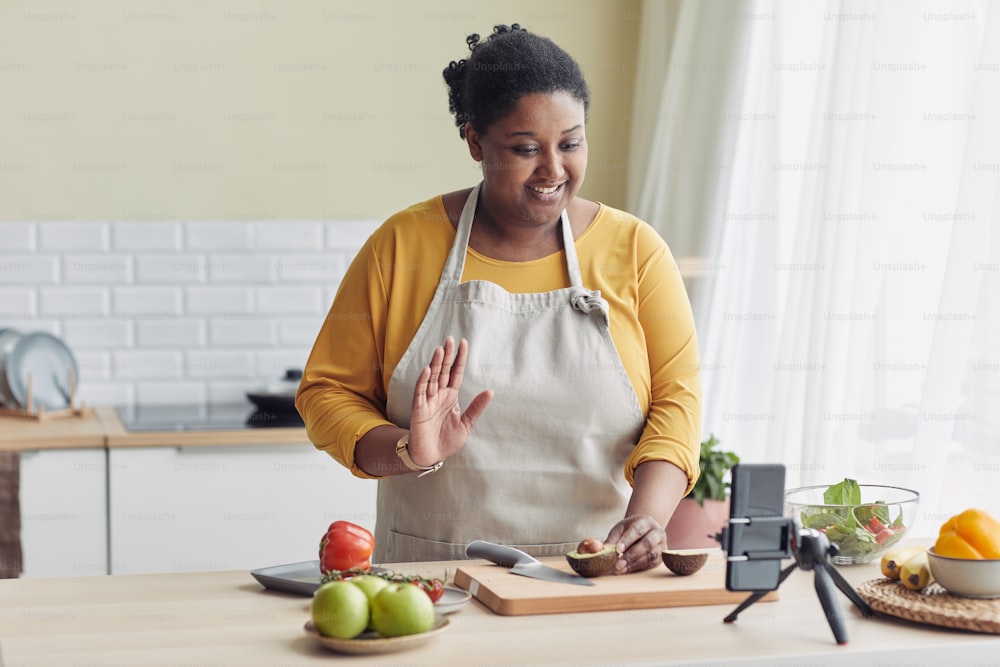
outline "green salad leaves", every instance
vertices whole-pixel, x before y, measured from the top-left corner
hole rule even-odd
[[[902,521],[902,508],[894,519],[890,515],[890,506],[881,500],[870,503],[862,504],[860,486],[856,480],[846,479],[839,483],[831,486],[824,492],[824,502],[828,507],[815,506],[807,507],[801,511],[800,520],[803,527],[824,532],[830,542],[838,546],[840,556],[855,559],[860,559],[901,539],[905,531]]]

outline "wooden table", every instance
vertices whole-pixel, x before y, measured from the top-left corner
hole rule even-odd
[[[956,665],[993,663],[1000,650],[1000,636],[977,634],[919,625],[890,618],[863,619],[841,595],[851,642],[837,647],[814,592],[812,572],[797,571],[780,587],[781,600],[751,606],[733,625],[721,622],[732,606],[714,606],[510,617],[494,615],[475,601],[450,617],[451,627],[424,647],[401,653],[367,656],[340,656],[312,641],[302,629],[309,616],[309,598],[265,590],[245,571],[220,572],[0,581],[0,663],[6,667],[92,665],[132,667],[198,665],[289,665],[336,664],[369,665],[604,665],[693,663],[698,662],[773,665]],[[840,568],[841,573],[854,585],[878,576],[877,565]],[[454,572],[457,562],[396,566],[400,572]]]

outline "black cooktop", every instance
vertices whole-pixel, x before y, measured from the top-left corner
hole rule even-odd
[[[124,428],[131,432],[176,431],[233,430],[240,429],[303,427],[303,421],[295,410],[270,411],[258,408],[249,403],[224,404],[128,405],[117,407],[117,411]]]

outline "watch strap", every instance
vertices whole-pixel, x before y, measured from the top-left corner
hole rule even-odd
[[[410,470],[418,473],[419,477],[435,472],[443,466],[444,460],[440,461],[430,466],[422,466],[415,464],[409,454],[408,448],[409,436],[409,430],[397,441],[395,449],[396,454],[406,467]]]

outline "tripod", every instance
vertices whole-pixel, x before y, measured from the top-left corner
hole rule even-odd
[[[815,589],[837,643],[843,646],[848,640],[842,612],[835,599],[834,586],[851,600],[866,619],[874,616],[874,612],[835,568],[830,559],[838,552],[837,546],[830,543],[824,534],[810,529],[803,529],[792,541],[792,551],[796,562],[781,571],[775,589],[796,569],[810,570],[814,571]],[[737,619],[738,614],[762,598],[773,588],[754,592],[730,614],[723,621],[729,623]],[[752,560],[753,556],[748,554],[747,558]],[[790,529],[795,533],[793,524]]]

